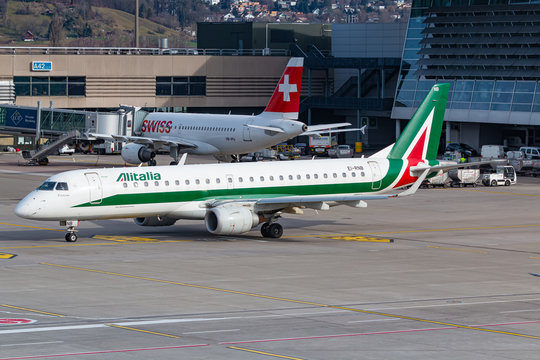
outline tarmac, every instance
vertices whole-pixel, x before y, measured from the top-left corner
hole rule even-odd
[[[119,156],[76,155],[50,158],[50,166],[21,166],[20,154],[0,154],[0,162],[0,359],[281,359],[473,359],[478,360],[539,359],[540,342],[540,178],[520,177],[514,186],[420,189],[414,196],[369,202],[366,210],[340,206],[327,211],[306,210],[304,215],[283,215],[284,236],[280,239],[263,239],[258,229],[239,236],[214,236],[206,232],[203,221],[180,221],[169,227],[139,227],[131,219],[81,222],[76,243],[64,242],[64,228],[57,223],[32,221],[19,218],[12,212],[18,201],[53,173],[83,167],[123,166]],[[214,160],[188,156],[188,163]],[[168,163],[168,157],[160,157],[159,163]]]

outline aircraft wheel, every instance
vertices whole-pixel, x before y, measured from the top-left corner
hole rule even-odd
[[[491,182],[491,186],[497,186],[497,181],[496,180],[492,180]]]
[[[268,237],[273,238],[279,238],[282,236],[283,232],[283,228],[280,224],[276,223],[275,223],[268,225]]]
[[[148,166],[155,166],[157,165],[157,161],[154,159],[152,159],[148,161]]]
[[[66,243],[67,242],[76,242],[77,240],[77,235],[74,233],[67,233],[65,236]]]
[[[270,237],[269,230],[270,223],[264,223],[261,228],[261,230],[260,230],[263,237]]]
[[[506,186],[510,186],[510,184],[511,184],[509,180],[506,180],[504,185]]]
[[[178,162],[176,161],[171,161],[170,164],[172,166],[178,165]]]

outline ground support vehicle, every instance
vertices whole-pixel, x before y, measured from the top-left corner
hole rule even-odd
[[[349,145],[339,145],[336,147],[332,148],[328,150],[328,156],[334,158],[344,158],[353,157],[353,151]]]
[[[282,160],[290,160],[299,159],[300,157],[300,150],[296,148],[292,145],[276,145],[275,152],[276,150],[276,155],[277,159]]]
[[[319,136],[321,137],[313,136],[309,136],[309,147],[311,155],[326,156],[328,155],[328,150],[332,147],[337,146],[337,136]]]
[[[497,166],[496,172],[492,173],[487,173],[483,175],[482,182],[485,186],[497,186],[501,185],[508,186],[517,182],[517,176],[513,166],[506,165],[504,166]]]
[[[471,186],[475,187],[480,176],[480,169],[452,169],[448,174],[451,180],[451,187],[460,187]]]
[[[450,180],[447,172],[439,171],[440,172],[436,175],[428,179],[424,180],[424,181],[421,186],[421,187],[425,188],[442,187],[448,187],[450,184]]]

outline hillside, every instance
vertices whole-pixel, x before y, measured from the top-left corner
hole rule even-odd
[[[134,16],[124,11],[101,7],[76,8],[51,3],[16,1],[8,1],[6,14],[0,23],[0,45],[29,46],[48,46],[52,45],[49,39],[49,27],[54,18],[57,17],[62,27],[58,30],[59,34],[57,46],[133,46]],[[183,35],[178,31],[146,19],[139,18],[140,32],[140,47],[158,47],[159,38],[168,38],[170,46],[178,47],[186,46],[190,39]],[[24,41],[24,36],[28,31],[32,33],[35,41]]]

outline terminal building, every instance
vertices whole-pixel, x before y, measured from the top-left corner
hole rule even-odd
[[[517,0],[413,0],[412,8],[403,53],[399,78],[392,115],[398,128],[402,125],[399,120],[409,119],[433,84],[437,82],[451,83],[446,118],[446,142],[464,142],[477,148],[485,144],[502,144],[513,147],[524,145],[540,144],[540,5],[537,1]]]

